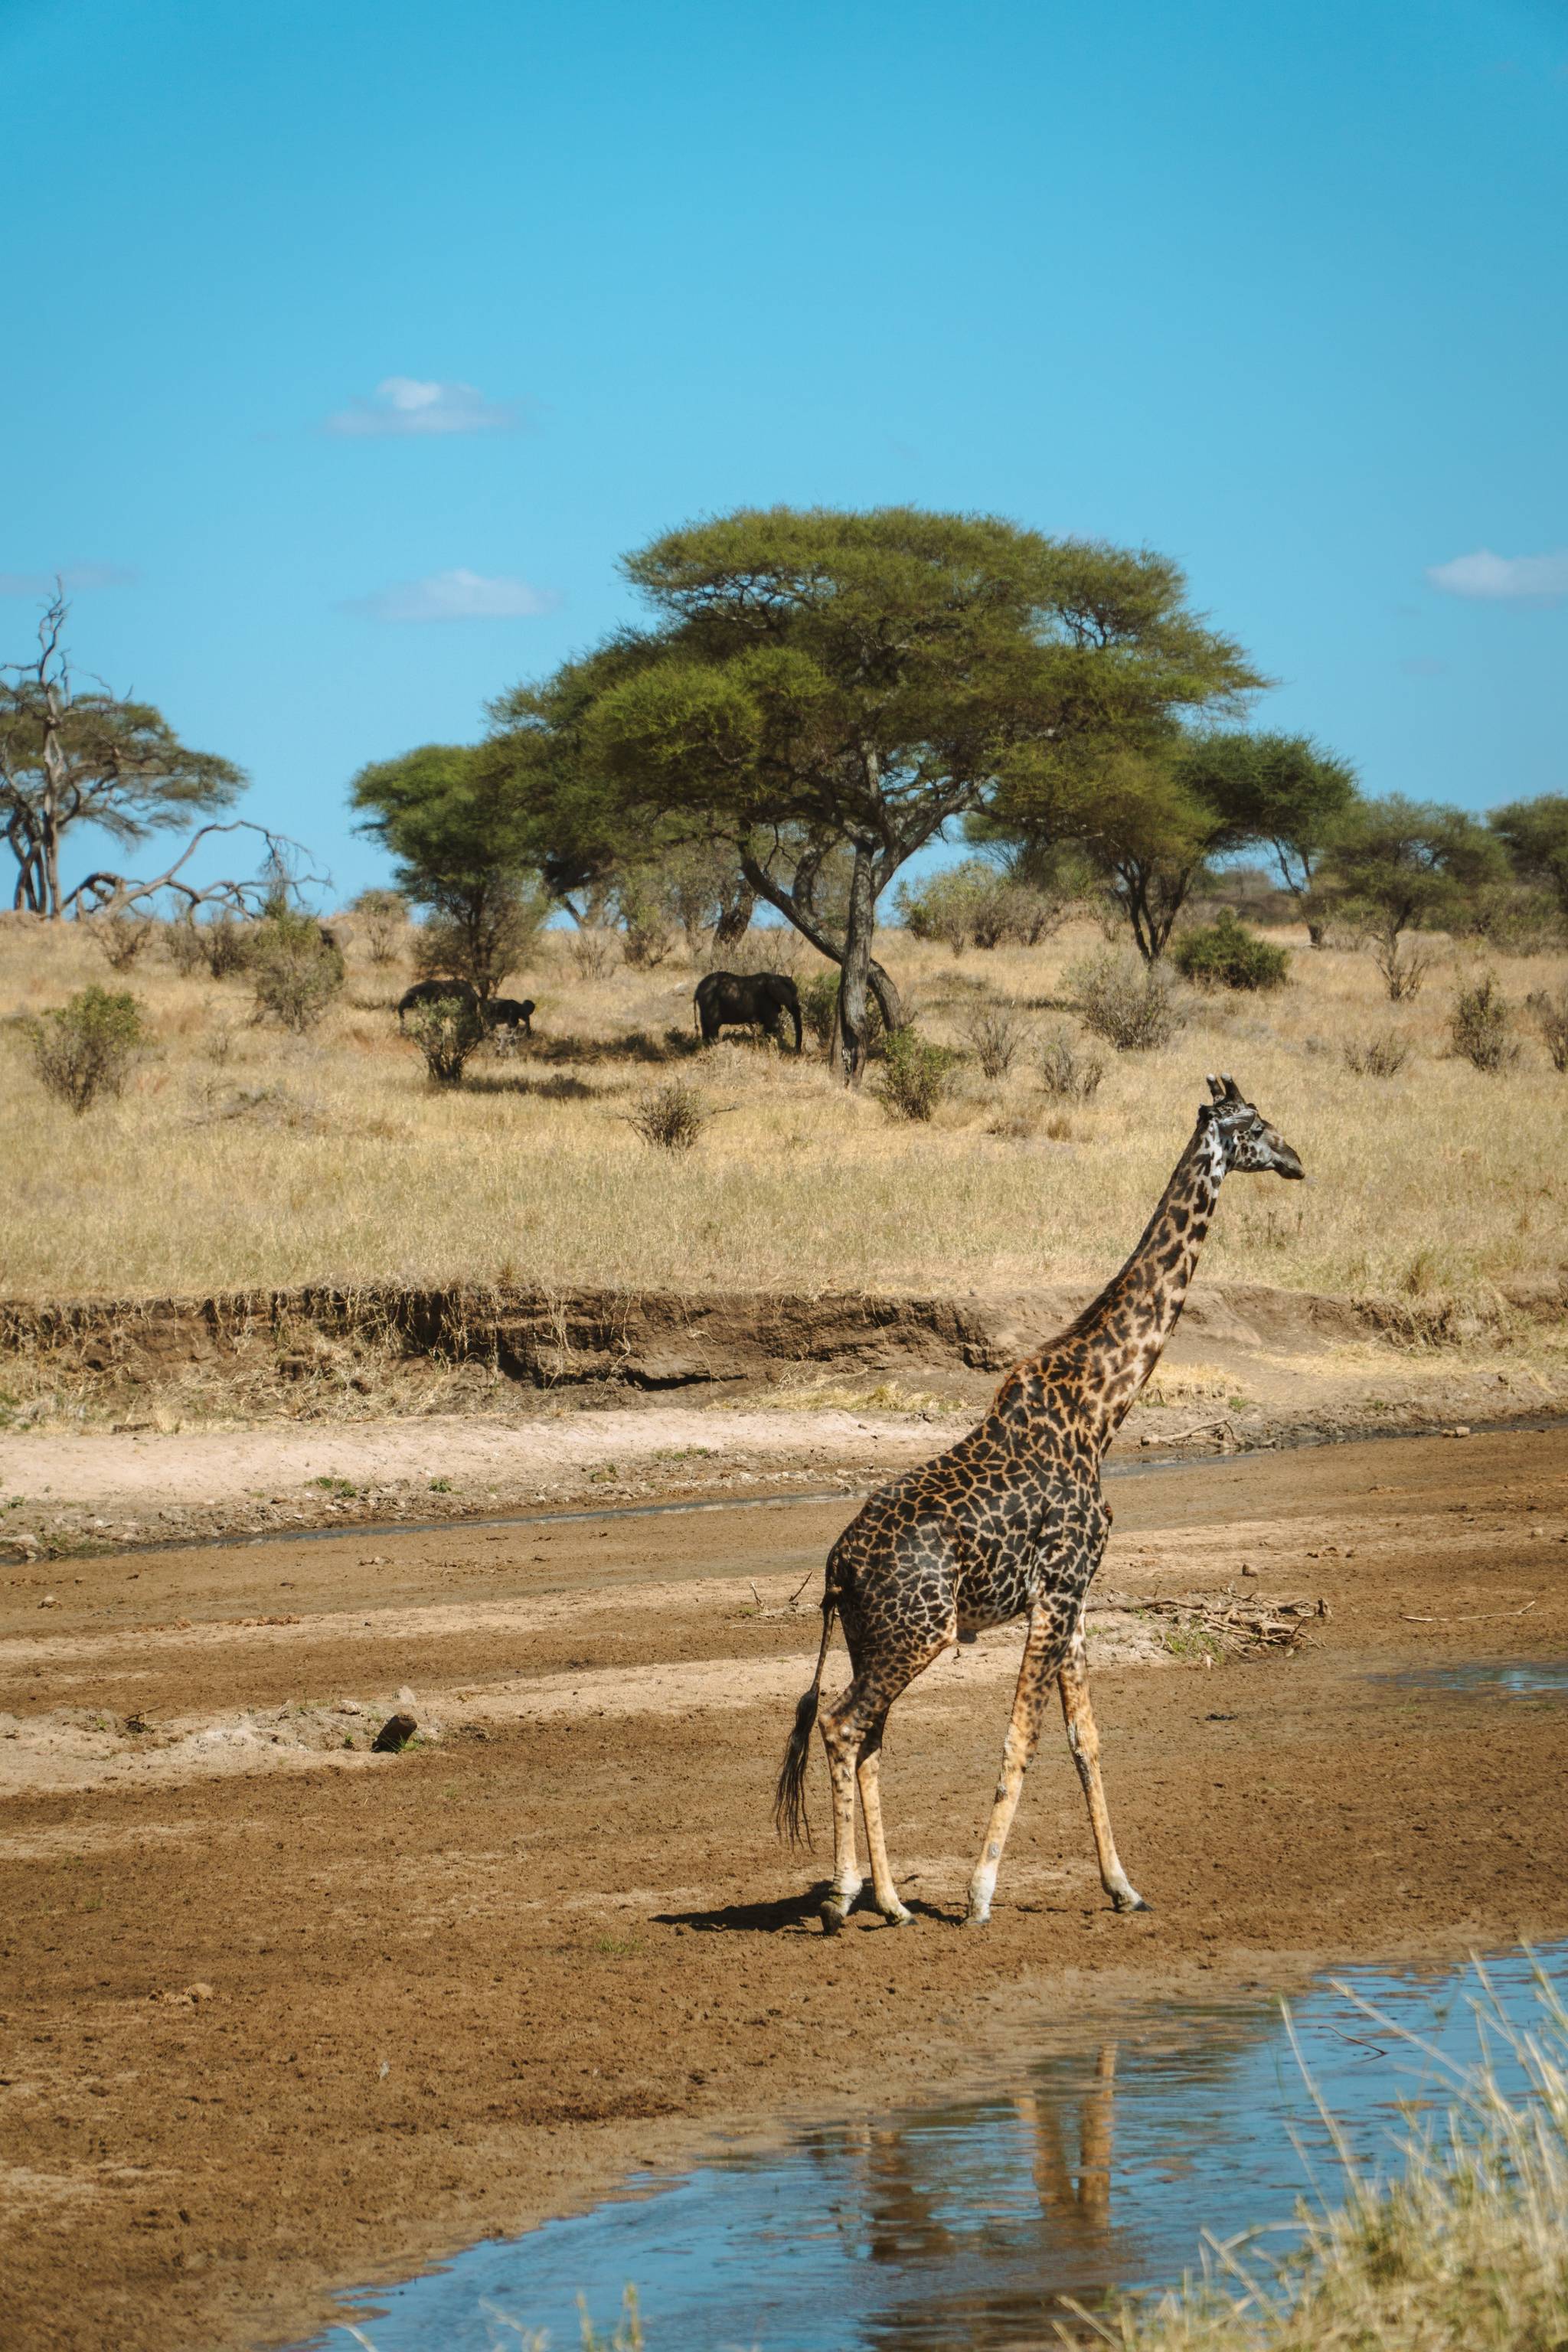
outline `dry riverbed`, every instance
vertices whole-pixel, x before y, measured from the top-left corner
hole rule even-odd
[[[1065,2016],[1165,1990],[1288,1984],[1318,1961],[1433,1954],[1568,1932],[1567,1718],[1560,1704],[1428,1691],[1385,1677],[1443,1661],[1568,1654],[1568,1433],[1526,1430],[1238,1457],[1122,1479],[1094,1653],[1110,1790],[1124,1854],[1156,1911],[1123,1920],[1103,1906],[1074,1777],[1053,1739],[1032,1775],[989,1930],[961,1932],[962,1891],[994,1769],[1018,1637],[1001,1633],[933,1668],[895,1716],[884,1778],[892,1851],[919,1924],[898,1933],[859,1916],[835,1944],[820,1937],[807,1894],[821,1860],[784,1853],[769,1833],[770,1792],[793,1697],[810,1675],[816,1572],[853,1500],[764,1500],[749,1509],[378,1533],[109,1554],[72,1563],[43,1612],[35,1590],[0,1584],[0,2218],[8,2348],[237,2347],[297,2338],[324,2315],[330,2291],[413,2269],[467,2241],[581,2204],[635,2168],[689,2158],[716,2132],[768,2131],[785,2116],[896,2101],[993,2068]],[[1221,1655],[1143,1604],[1225,1591],[1325,1603],[1300,1650]],[[422,1730],[402,1755],[371,1753],[371,1733],[401,1703]]]

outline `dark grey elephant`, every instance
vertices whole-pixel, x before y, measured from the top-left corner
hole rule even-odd
[[[468,980],[456,978],[426,980],[411,986],[399,1000],[396,1010],[400,1028],[407,1013],[420,1007],[446,1000],[457,1000],[471,1011],[479,1010],[479,992]]]
[[[795,1053],[802,1051],[802,1017],[795,982],[786,975],[768,972],[746,975],[712,971],[699,982],[693,997],[697,1022],[704,1045],[717,1041],[721,1026],[754,1025],[777,1037],[784,1015],[793,1020]]]

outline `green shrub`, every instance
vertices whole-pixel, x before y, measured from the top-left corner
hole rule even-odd
[[[1489,971],[1475,984],[1457,991],[1448,1024],[1452,1050],[1485,1074],[1496,1075],[1518,1060],[1521,1047],[1512,1034],[1512,1009],[1500,992],[1495,974]]]
[[[1173,960],[1184,979],[1196,985],[1242,991],[1268,991],[1281,986],[1287,980],[1289,959],[1288,951],[1260,938],[1239,922],[1232,910],[1226,908],[1214,924],[1190,930],[1178,939],[1172,950]]]
[[[487,1036],[482,1013],[469,997],[454,995],[432,1000],[411,1010],[405,1020],[405,1033],[413,1038],[424,1057],[429,1077],[437,1086],[459,1085],[468,1058]]]
[[[1065,977],[1087,1026],[1118,1051],[1146,1051],[1168,1044],[1184,1028],[1185,1016],[1174,999],[1169,980],[1157,966],[1147,966],[1130,955],[1107,950],[1070,967]]]
[[[47,1089],[79,1117],[101,1095],[121,1095],[134,1057],[146,1043],[139,1004],[133,996],[91,985],[72,996],[65,1005],[28,1020],[25,1030],[37,1074]]]
[[[1097,1093],[1106,1072],[1102,1058],[1079,1047],[1064,1027],[1047,1039],[1041,1049],[1037,1064],[1042,1087],[1056,1099],[1088,1101]]]
[[[910,1024],[889,1034],[875,1093],[890,1117],[911,1121],[929,1121],[948,1091],[957,1057],[950,1049],[921,1038]]]
[[[279,908],[254,927],[247,944],[247,962],[251,977],[258,1017],[268,1015],[300,1034],[316,1025],[344,984],[345,968],[342,950],[326,941],[313,918]]]

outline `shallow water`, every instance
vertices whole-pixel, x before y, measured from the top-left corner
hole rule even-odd
[[[1113,2289],[1171,2283],[1199,2263],[1204,2230],[1222,2237],[1289,2218],[1303,2194],[1337,2201],[1340,2183],[1328,2137],[1289,2043],[1279,2004],[1261,1991],[1255,2004],[1152,2010],[1065,2053],[1021,2061],[1008,2088],[868,2122],[815,2128],[772,2150],[723,2155],[674,2180],[633,2179],[623,2196],[582,2216],[468,2249],[443,2270],[374,2294],[372,2317],[314,2338],[311,2352],[510,2352],[544,2328],[559,2352],[578,2343],[580,2294],[601,2328],[613,2323],[626,2282],[637,2284],[650,2352],[1016,2352],[1049,2344],[1064,2294],[1090,2305]],[[1387,2170],[1414,2102],[1449,2103],[1442,2071],[1377,2026],[1345,1991],[1323,1982],[1291,2004],[1297,2037],[1312,2078],[1361,2163]],[[1476,2055],[1474,1971],[1346,1971],[1340,1981],[1464,2063]],[[1488,1965],[1498,2001],[1521,2024],[1538,2017],[1531,1962],[1514,1953]],[[1538,1956],[1542,1971],[1568,1993],[1568,1943]]]
[[[1403,1687],[1465,1695],[1480,1692],[1526,1697],[1568,1695],[1568,1660],[1500,1662],[1475,1662],[1412,1669],[1377,1678]]]

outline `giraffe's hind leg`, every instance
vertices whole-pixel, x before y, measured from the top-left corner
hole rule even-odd
[[[871,1724],[863,1744],[857,1769],[876,1907],[891,1925],[910,1924],[914,1915],[902,1904],[896,1888],[887,1857],[879,1797],[879,1759],[885,1717]]]
[[[981,1853],[970,1882],[966,1925],[977,1927],[988,1921],[1000,1859],[1021,1792],[1025,1772],[1037,1745],[1049,1683],[1059,1666],[1069,1638],[1048,1603],[1032,1610],[1004,1752],[1003,1767]]]
[[[1102,1885],[1118,1912],[1146,1910],[1151,1907],[1130,1883],[1117,1852],[1101,1781],[1099,1738],[1089,1696],[1086,1648],[1081,1621],[1075,1631],[1058,1678],[1068,1739],[1088,1804]]]
[[[866,1813],[877,1904],[890,1918],[904,1910],[896,1895],[882,1840],[877,1761],[886,1713],[899,1695],[952,1641],[952,1629],[944,1628],[916,1646],[879,1658],[856,1659],[856,1676],[840,1698],[823,1710],[820,1721],[831,1782],[834,1828],[834,1875],[821,1911],[825,1933],[837,1932],[863,1887],[856,1850],[855,1801],[858,1769],[867,1745],[875,1738],[868,1759],[870,1797]],[[867,1777],[861,1777],[862,1803],[866,1803]]]

